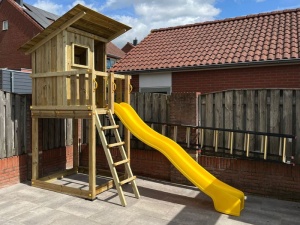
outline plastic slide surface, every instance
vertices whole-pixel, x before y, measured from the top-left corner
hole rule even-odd
[[[122,122],[131,132],[136,137],[143,142],[159,151],[168,158],[168,159],[183,175],[203,192],[212,198],[216,210],[222,213],[237,216],[239,216],[241,211],[244,207],[244,193],[239,190],[234,188],[219,180],[207,171],[201,166],[180,146],[175,142],[169,138],[164,136],[150,128],[138,115],[130,105],[126,103],[115,103],[114,106],[116,114]]]

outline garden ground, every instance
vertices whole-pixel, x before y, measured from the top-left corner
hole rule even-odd
[[[22,183],[0,189],[0,224],[5,225],[39,224],[72,225],[114,224],[123,225],[129,224],[132,225],[148,224],[159,225],[181,225],[185,224],[190,225],[196,224],[209,225],[222,225],[253,224],[258,225],[262,224],[283,225],[287,224],[292,225],[300,225],[300,202],[292,202],[250,195],[247,195],[247,199],[245,203],[245,208],[242,212],[240,217],[237,217],[221,214],[215,211],[211,199],[194,187],[175,184],[156,180],[152,180],[144,178],[138,178],[137,183],[142,198],[138,199],[134,198],[130,185],[124,186],[125,194],[128,206],[123,208],[120,204],[119,198],[115,189],[111,189],[98,195],[96,200],[92,201],[82,199],[33,187],[27,184]],[[66,180],[61,182],[69,183],[71,185],[77,185],[84,184],[83,181]]]

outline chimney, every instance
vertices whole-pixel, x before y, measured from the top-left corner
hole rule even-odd
[[[133,45],[136,46],[138,43],[138,41],[136,37],[133,41]]]
[[[23,0],[15,0],[16,4],[17,2],[22,8],[23,6]]]

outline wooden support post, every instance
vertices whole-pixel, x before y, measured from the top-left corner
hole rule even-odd
[[[176,143],[177,141],[177,126],[174,126],[173,137],[173,139]]]
[[[79,165],[79,138],[78,127],[79,123],[78,121],[80,120],[76,119],[73,119],[73,167],[76,171],[78,169]]]
[[[282,158],[282,162],[284,162],[285,164],[286,160],[286,138],[283,138],[283,149]]]
[[[95,115],[92,115],[90,120],[89,118],[89,198],[91,199],[95,199],[96,193],[96,144],[95,137],[96,133],[95,120]]]
[[[108,80],[108,107],[111,111],[113,115],[114,113],[114,74],[112,71],[109,75]]]
[[[127,157],[129,160],[129,166],[130,164],[131,153],[130,150],[130,132],[125,126],[124,129],[124,135],[125,149]],[[125,76],[124,95],[124,102],[130,104],[130,82],[131,76]],[[126,171],[125,174],[125,179],[129,177]]]
[[[246,156],[249,157],[249,152],[250,138],[250,134],[248,133],[246,137]]]
[[[215,132],[215,152],[219,151],[218,150],[218,138],[219,132],[217,129]]]
[[[234,134],[233,132],[230,132],[230,140],[229,138],[230,144],[230,154],[233,154],[233,148]]]
[[[190,148],[190,127],[187,127],[186,130],[186,136],[187,148]]]
[[[267,157],[267,146],[268,136],[264,136],[264,158],[266,161]]]
[[[204,129],[201,129],[201,148],[203,148],[204,144]]]
[[[39,157],[38,140],[38,118],[33,117],[32,120],[32,180],[37,180],[39,177]]]

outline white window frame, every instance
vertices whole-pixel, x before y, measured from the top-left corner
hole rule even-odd
[[[3,31],[8,30],[8,20],[4,20],[2,23],[2,29]]]

